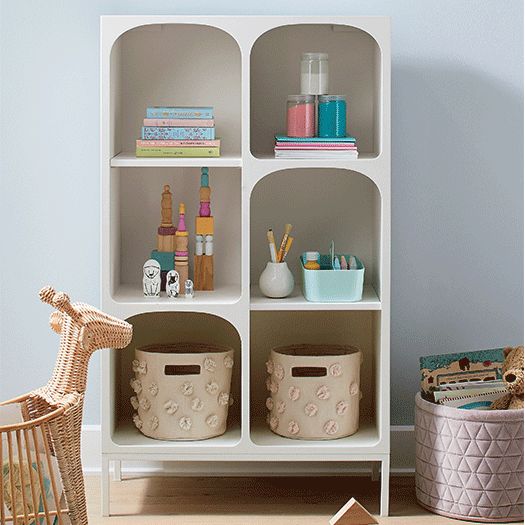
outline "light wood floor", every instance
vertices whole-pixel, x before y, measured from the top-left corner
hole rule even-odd
[[[328,520],[350,497],[354,497],[374,515],[378,514],[379,483],[366,478],[351,477],[317,478],[192,478],[171,477],[129,478],[121,482],[111,482],[111,518],[100,518],[100,479],[96,476],[87,476],[86,481],[90,525],[119,525],[123,524],[162,525],[328,525]],[[381,524],[404,525],[457,524],[466,523],[433,515],[420,508],[415,501],[413,477],[392,477],[391,482],[391,517],[377,519]]]

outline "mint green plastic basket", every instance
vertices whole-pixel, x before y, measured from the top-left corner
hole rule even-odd
[[[365,268],[361,260],[354,256],[357,264],[357,269],[339,270],[333,270],[329,255],[325,254],[320,254],[320,270],[309,270],[304,268],[305,260],[305,253],[300,257],[303,276],[303,294],[308,301],[315,302],[354,302],[362,300]],[[347,254],[336,254],[339,259],[343,255],[348,261],[351,256]]]

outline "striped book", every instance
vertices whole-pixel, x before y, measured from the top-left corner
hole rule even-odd
[[[152,139],[157,140],[215,140],[215,127],[170,127],[148,126],[142,126],[141,137],[144,140],[148,140]]]
[[[214,119],[167,119],[145,118],[143,122],[144,126],[151,126],[174,127],[214,127]]]

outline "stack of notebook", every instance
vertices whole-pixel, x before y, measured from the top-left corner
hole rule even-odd
[[[141,131],[141,138],[136,141],[136,157],[220,157],[220,140],[215,138],[215,130],[214,111],[213,107],[161,107],[156,106],[147,108]]]
[[[355,137],[329,138],[314,137],[308,138],[302,138],[290,137],[283,135],[275,135],[276,140],[274,149],[276,158],[293,158],[297,159],[314,158],[328,158],[357,159],[358,155]]]

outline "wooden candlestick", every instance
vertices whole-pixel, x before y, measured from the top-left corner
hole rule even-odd
[[[175,269],[179,274],[180,282],[184,282],[189,278],[188,253],[189,236],[185,223],[185,207],[184,203],[179,203],[179,220],[176,234],[175,235],[175,252],[174,263]]]

